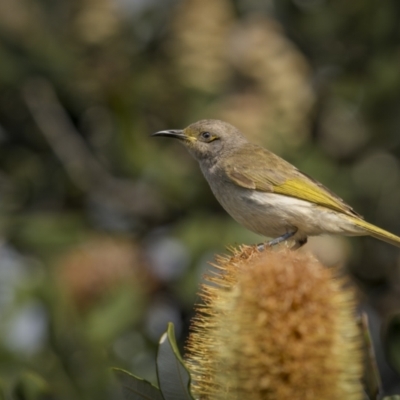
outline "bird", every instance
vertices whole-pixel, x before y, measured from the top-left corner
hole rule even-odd
[[[366,221],[337,195],[322,184],[299,170],[291,164],[272,152],[256,144],[250,143],[239,130],[227,122],[213,119],[205,119],[193,123],[184,129],[172,129],[155,132],[151,136],[174,138],[183,144],[189,152],[198,162],[202,172],[216,198],[225,210],[238,222],[251,231],[273,240],[260,245],[259,250],[287,241],[294,241],[293,249],[301,248],[307,241],[308,237],[324,234],[339,234],[349,236],[371,236],[400,248],[400,237],[393,234]]]

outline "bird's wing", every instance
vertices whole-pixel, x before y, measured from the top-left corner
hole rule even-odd
[[[244,188],[256,190],[264,192],[275,193],[300,199],[344,213],[361,218],[363,218],[339,197],[317,181],[303,173],[289,163],[272,153],[258,146],[252,146],[247,148],[238,150],[233,157],[229,157],[224,163],[224,170],[228,179],[237,185]],[[281,166],[278,171],[276,167],[278,162]]]

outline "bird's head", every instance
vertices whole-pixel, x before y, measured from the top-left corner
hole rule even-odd
[[[219,120],[201,120],[190,125],[182,130],[165,130],[154,133],[152,136],[163,136],[177,139],[184,144],[193,157],[199,161],[206,160],[212,160],[224,153],[229,153],[247,141],[237,128],[227,123]]]

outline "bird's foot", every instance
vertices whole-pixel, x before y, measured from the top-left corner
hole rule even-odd
[[[295,241],[295,243],[291,248],[291,250],[296,250],[298,249],[307,243],[307,237],[306,237],[299,239]]]
[[[271,247],[276,245],[282,242],[287,240],[292,237],[296,234],[297,230],[295,231],[291,231],[284,234],[265,243],[261,243],[257,245],[257,250],[262,251],[267,247]],[[305,241],[303,240],[296,241],[296,243],[293,249],[296,249],[302,246],[307,240],[306,238]],[[298,243],[302,242],[300,245]]]

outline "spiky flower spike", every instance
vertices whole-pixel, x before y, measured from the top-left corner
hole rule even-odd
[[[203,285],[201,292],[203,304],[198,307],[189,338],[187,361],[193,377],[193,391],[197,399],[283,400],[288,399],[358,400],[362,398],[362,388],[360,383],[362,368],[359,333],[354,314],[354,295],[352,290],[344,287],[343,282],[332,269],[326,268],[309,253],[285,249],[258,251],[253,247],[244,247],[233,252],[233,257],[218,258],[215,266],[218,272],[207,277],[208,284]]]

